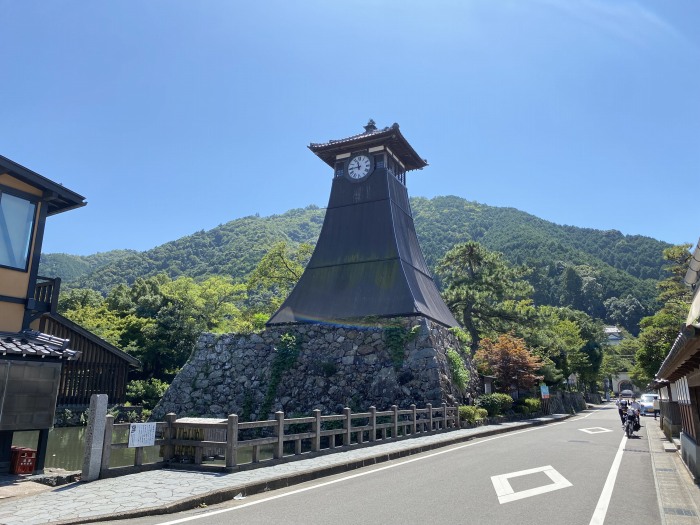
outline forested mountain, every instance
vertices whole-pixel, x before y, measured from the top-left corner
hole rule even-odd
[[[431,268],[455,244],[469,240],[476,240],[490,250],[502,252],[511,263],[528,265],[534,269],[529,279],[535,288],[534,301],[539,304],[571,306],[608,321],[632,326],[631,318],[649,314],[655,308],[656,282],[664,276],[662,252],[670,244],[642,236],[626,236],[615,230],[605,231],[557,225],[513,208],[492,207],[452,196],[429,199],[417,197],[411,200],[416,228],[426,260]],[[85,257],[62,254],[43,254],[39,274],[49,277],[62,277],[64,288],[92,288],[104,294],[119,283],[131,284],[138,278],[164,273],[173,278],[185,275],[199,280],[214,275],[227,275],[243,280],[275,243],[283,240],[293,244],[304,242],[315,243],[323,222],[324,210],[313,206],[267,217],[251,216],[235,220],[208,231],[201,231],[143,252],[115,251]]]

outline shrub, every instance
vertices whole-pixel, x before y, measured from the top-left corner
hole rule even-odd
[[[466,421],[472,424],[487,417],[488,413],[486,409],[474,406],[460,405],[459,408],[459,412],[460,420]]]
[[[168,389],[169,385],[165,382],[154,378],[146,380],[132,380],[127,385],[126,397],[131,404],[140,405],[148,409],[153,409]]]
[[[529,408],[525,405],[517,405],[513,407],[514,412],[519,414],[528,415],[530,412]]]
[[[453,382],[459,391],[463,391],[467,388],[470,378],[469,372],[466,368],[463,360],[459,353],[453,349],[447,349],[446,355]]]
[[[481,396],[476,399],[476,406],[486,409],[489,416],[493,416],[502,414],[511,409],[514,401],[510,395],[502,393],[493,393],[491,394],[486,394]]]
[[[536,413],[541,411],[541,401],[536,398],[526,398],[522,400],[523,405],[527,407],[530,413]]]

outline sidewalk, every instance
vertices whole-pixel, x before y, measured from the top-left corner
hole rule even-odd
[[[248,470],[229,473],[217,473],[179,470],[161,469],[85,483],[79,482],[51,489],[32,495],[12,499],[4,503],[0,499],[0,522],[4,525],[74,524],[176,512],[197,507],[202,504],[213,504],[228,500],[239,494],[246,496],[292,485],[374,464],[383,462],[473,439],[549,423],[569,418],[566,413],[527,420],[427,435],[369,446]]]
[[[650,417],[645,417],[642,422],[648,438],[655,484],[656,486],[662,525],[700,524],[700,487],[696,484],[675,448],[659,427],[659,422]]]

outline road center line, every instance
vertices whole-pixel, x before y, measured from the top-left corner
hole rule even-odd
[[[610,502],[616,479],[618,473],[627,439],[624,434],[609,472],[604,486],[589,525],[603,525]]]
[[[258,500],[232,507],[204,513],[198,515],[160,523],[159,525],[174,525],[233,511],[274,500],[320,488],[356,478],[390,469],[414,462],[423,460],[465,448],[523,433],[546,429],[556,426],[575,421],[588,417],[598,411],[594,411],[584,416],[554,423],[530,428],[518,431],[508,432],[491,437],[482,439],[476,438],[468,443],[429,454],[409,459],[367,471],[354,474],[330,481],[320,483],[315,485],[268,497]]]

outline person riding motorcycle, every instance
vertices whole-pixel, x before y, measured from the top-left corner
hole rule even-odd
[[[626,399],[622,399],[618,398],[616,404],[618,408],[619,417],[620,417],[622,425],[624,426],[625,420],[625,416],[628,406],[628,402]]]
[[[641,406],[639,402],[634,397],[631,402],[628,404],[627,413],[632,415],[634,418],[634,424],[633,428],[635,432],[640,429],[640,414]],[[623,421],[623,429],[624,427],[624,419]]]

